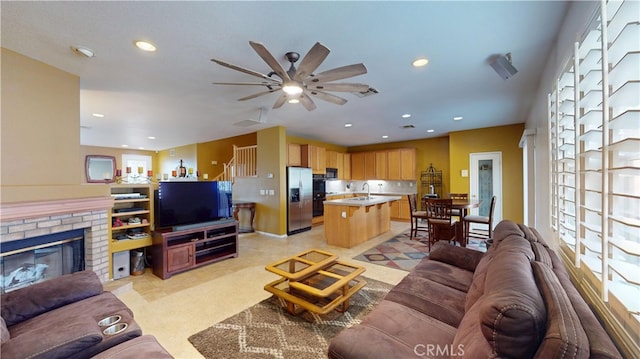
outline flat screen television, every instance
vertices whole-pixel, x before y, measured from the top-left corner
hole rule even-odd
[[[209,181],[197,182],[160,182],[159,187],[155,194],[155,210],[156,228],[164,228],[200,224],[226,219],[232,217],[232,190],[230,181]]]

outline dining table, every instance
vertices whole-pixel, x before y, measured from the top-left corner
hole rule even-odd
[[[452,199],[452,209],[459,209],[461,214],[460,219],[455,223],[456,229],[456,239],[462,247],[466,247],[468,238],[466,238],[465,234],[466,232],[464,227],[463,218],[468,215],[470,210],[474,208],[478,208],[482,202],[474,199]],[[426,207],[426,202],[429,198],[423,198],[423,208]]]

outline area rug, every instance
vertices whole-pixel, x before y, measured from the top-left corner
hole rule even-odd
[[[188,338],[192,345],[206,358],[245,358],[326,358],[329,341],[342,330],[359,323],[388,292],[392,286],[388,284],[365,277],[367,285],[351,297],[349,309],[344,313],[333,312],[319,316],[306,311],[294,317],[287,312],[279,298],[273,296],[247,309]]]
[[[354,257],[353,259],[402,270],[409,271],[413,269],[424,257],[428,256],[428,248],[427,237],[420,236],[416,237],[418,239],[411,240],[410,235],[410,230],[408,230]],[[486,251],[486,246],[483,240],[479,239],[470,238],[466,248],[468,248],[484,252]]]

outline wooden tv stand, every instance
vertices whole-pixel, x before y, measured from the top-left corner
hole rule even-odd
[[[201,266],[225,259],[238,256],[238,222],[234,220],[224,220],[219,223],[203,225],[195,228],[174,231],[170,229],[154,231],[152,249],[153,273],[162,279],[166,279],[177,273],[183,272]]]

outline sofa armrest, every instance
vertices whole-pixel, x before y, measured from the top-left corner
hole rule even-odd
[[[103,292],[103,286],[96,274],[92,271],[83,271],[58,277],[23,288],[1,295],[0,313],[5,322],[8,327],[65,305],[79,301],[83,299],[97,295]]]
[[[438,243],[433,246],[429,254],[429,259],[434,260],[448,264],[473,272],[484,254],[485,253],[474,250],[445,243]]]
[[[2,345],[1,352],[2,359],[21,358],[68,358],[93,346],[101,342],[103,337],[100,328],[95,320],[89,316],[81,315],[71,319],[70,322],[54,322],[46,321],[27,330],[22,327],[22,332],[17,335],[12,335],[11,339]]]

